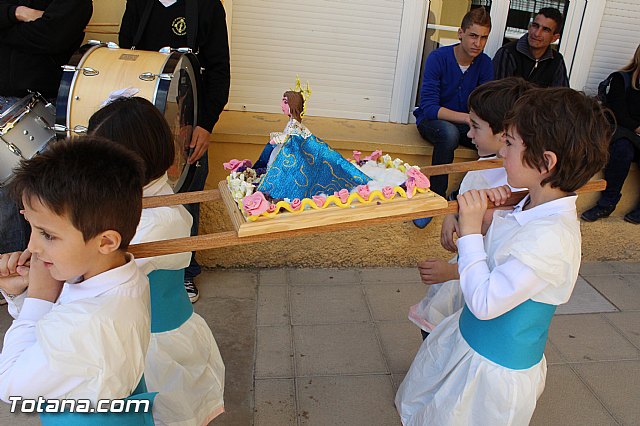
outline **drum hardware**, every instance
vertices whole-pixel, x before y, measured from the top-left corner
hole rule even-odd
[[[78,134],[87,134],[89,129],[85,126],[79,125],[77,125],[72,128],[59,124],[55,124],[49,128],[53,130],[57,133],[60,134],[64,134],[68,132],[72,132]]]
[[[160,49],[159,50],[160,53],[163,53],[168,54],[174,52],[176,52],[184,54],[189,53],[193,53],[192,49],[187,47],[173,48],[167,46]]]
[[[68,65],[63,65],[62,67],[63,71],[70,72],[82,71],[84,76],[95,76],[99,75],[99,71],[94,69],[90,67],[76,67]]]
[[[24,159],[24,156],[23,156],[21,151],[17,146],[12,143],[2,140],[6,145],[10,152],[19,157]]]
[[[149,72],[145,72],[139,75],[139,79],[145,81],[153,81],[156,77],[163,80],[169,80],[173,79],[173,74],[167,73],[153,74],[155,73]]]

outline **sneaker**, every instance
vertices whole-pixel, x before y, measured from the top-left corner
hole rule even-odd
[[[616,206],[604,206],[596,205],[596,206],[586,211],[581,215],[581,219],[587,222],[593,222],[599,219],[607,217],[614,211]]]
[[[186,279],[184,282],[184,286],[187,293],[191,302],[191,303],[195,303],[199,298],[199,292],[193,280]]]
[[[630,223],[635,224],[640,224],[640,208],[637,208],[629,213],[628,213],[624,216],[624,220]]]
[[[420,229],[424,229],[432,220],[432,217],[429,217],[425,218],[421,218],[413,220],[413,224]]]

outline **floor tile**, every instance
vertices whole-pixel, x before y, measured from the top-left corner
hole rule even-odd
[[[409,308],[420,301],[426,295],[427,287],[421,283],[406,283],[394,284],[391,283],[387,284],[364,284],[365,292],[372,311],[373,318],[377,321],[392,320],[400,320],[407,319]]]
[[[0,425],[23,426],[37,426],[41,424],[38,415],[34,413],[23,413],[19,412],[11,413],[10,411],[11,405],[0,401]]]
[[[552,343],[548,339],[547,342],[544,353],[546,360],[548,365],[566,363],[562,356]]]
[[[358,270],[352,269],[323,268],[321,269],[295,269],[289,270],[289,285],[311,285],[340,284],[356,284],[360,282],[360,278]]]
[[[256,380],[255,387],[255,409],[254,426],[296,426],[295,400],[294,379],[264,379],[262,380]]]
[[[232,299],[207,298],[199,300],[194,306],[195,311],[203,317],[211,329],[216,339],[225,365],[225,387],[224,396],[226,412],[214,420],[216,426],[238,426],[251,424],[253,417],[253,376],[256,329],[255,321],[256,315],[256,301],[249,299]]]
[[[310,377],[297,379],[298,395],[298,403],[300,414],[300,424],[307,426],[347,425],[352,426],[389,426],[400,425],[400,421],[393,403],[394,392],[389,375],[370,375],[368,376]]]
[[[394,394],[398,392],[397,391],[400,385],[404,379],[406,375],[405,373],[400,373],[402,374],[392,374],[392,381],[394,390]]]
[[[208,298],[212,297],[223,298],[245,298],[256,299],[257,276],[257,272],[247,272],[240,270],[208,270],[201,273],[196,279],[201,298]]]
[[[613,269],[615,273],[624,274],[640,274],[640,262],[613,261],[609,262],[609,264]]]
[[[640,310],[640,280],[634,275],[614,275],[596,276],[582,275],[586,280],[610,301],[620,310]]]
[[[604,317],[622,332],[624,336],[638,348],[640,348],[640,312],[621,312],[617,313],[605,314]]]
[[[290,325],[288,290],[288,286],[279,286],[261,285],[258,290],[258,300],[257,325]]]
[[[580,275],[609,275],[615,273],[614,267],[611,262],[591,261],[582,261],[580,267]]]
[[[638,395],[640,395],[640,361],[619,361],[617,362],[589,363],[575,365],[574,367],[578,374],[583,378],[614,416],[618,420],[625,425],[640,425],[640,404],[638,404]]]
[[[619,310],[614,306],[596,290],[581,277],[578,277],[576,284],[570,299],[567,303],[559,306],[556,311],[556,315],[569,314],[591,313],[600,312],[615,312]]]
[[[535,426],[561,425],[566,426],[601,425],[616,425],[617,423],[577,375],[566,365],[553,365],[548,367],[545,389],[539,400],[530,425]]]
[[[373,325],[353,323],[352,324],[297,326],[293,326],[295,354],[296,372],[298,376],[338,374],[388,373],[384,360],[375,335]]]
[[[600,314],[582,314],[578,315],[572,315],[554,316],[550,327],[549,338],[555,347],[568,362],[575,362],[609,360],[630,359],[637,359],[640,355],[640,351],[632,345],[612,326]]]
[[[287,270],[281,268],[279,269],[261,269],[259,272],[258,279],[259,285],[287,285]]]
[[[257,328],[257,347],[255,373],[255,378],[277,377],[288,378],[293,376],[293,353],[291,345],[291,333],[290,326],[262,326]]]
[[[372,320],[364,296],[362,287],[358,285],[350,286],[343,286],[328,285],[324,286],[290,286],[291,310],[291,320],[293,325],[312,324],[357,322],[364,322]]]
[[[420,283],[420,276],[417,267],[412,267],[408,268],[369,268],[361,269],[361,279],[363,283],[386,283],[390,284],[407,282],[410,283]]]
[[[379,333],[384,355],[386,357],[391,373],[406,373],[410,366],[417,351],[422,343],[422,339],[420,329],[408,320],[407,321],[381,322],[376,323]]]

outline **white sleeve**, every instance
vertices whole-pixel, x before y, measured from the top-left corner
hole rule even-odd
[[[15,319],[17,318],[21,310],[27,295],[27,291],[26,290],[21,294],[11,297],[8,296],[7,293],[0,289],[0,292],[5,299],[6,300],[9,314]]]
[[[9,402],[9,396],[21,396],[25,398],[50,397],[58,396],[55,390],[63,390],[76,386],[82,382],[83,378],[66,376],[62,377],[50,368],[50,364],[37,341],[36,323],[52,309],[53,303],[39,299],[31,298],[26,298],[19,315],[5,335],[3,349],[0,355],[0,399]]]
[[[484,247],[482,234],[473,234],[461,237],[457,241],[459,253],[458,264],[460,276],[460,283],[466,304],[471,312],[480,320],[489,320],[497,317],[509,311],[537,294],[550,284],[536,275],[533,270],[514,257],[510,257],[502,264],[490,271],[487,262],[487,257]]]
[[[146,209],[143,213],[135,235],[131,242],[132,244],[186,237],[190,235],[192,219],[189,213],[181,206],[178,208],[160,208]],[[184,268],[189,265],[191,257],[191,252],[183,252],[174,254],[136,259],[136,263],[141,270],[146,274],[158,269],[176,270]]]

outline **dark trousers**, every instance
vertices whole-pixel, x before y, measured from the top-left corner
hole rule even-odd
[[[196,164],[196,169],[193,180],[187,189],[188,192],[195,191],[200,191],[204,189],[208,173],[208,151],[203,154]],[[199,228],[200,208],[200,203],[191,204],[185,205],[185,207],[193,217],[193,222],[191,232],[191,236],[198,235]],[[185,280],[192,280],[193,278],[201,273],[201,268],[196,259],[195,252],[192,252],[192,255],[190,264],[185,270]]]
[[[602,193],[598,205],[604,207],[616,206],[621,197],[621,191],[625,180],[628,175],[631,164],[634,160],[640,165],[640,151],[632,142],[629,138],[624,137],[613,140],[609,147],[610,157],[604,172],[604,177],[607,182],[606,188]]]
[[[420,134],[422,138],[433,144],[432,165],[448,164],[453,162],[455,149],[460,145],[476,149],[467,135],[469,128],[467,124],[454,123],[443,120],[423,120],[417,126]],[[446,192],[448,185],[448,175],[430,176],[431,190],[440,195],[446,198]]]

